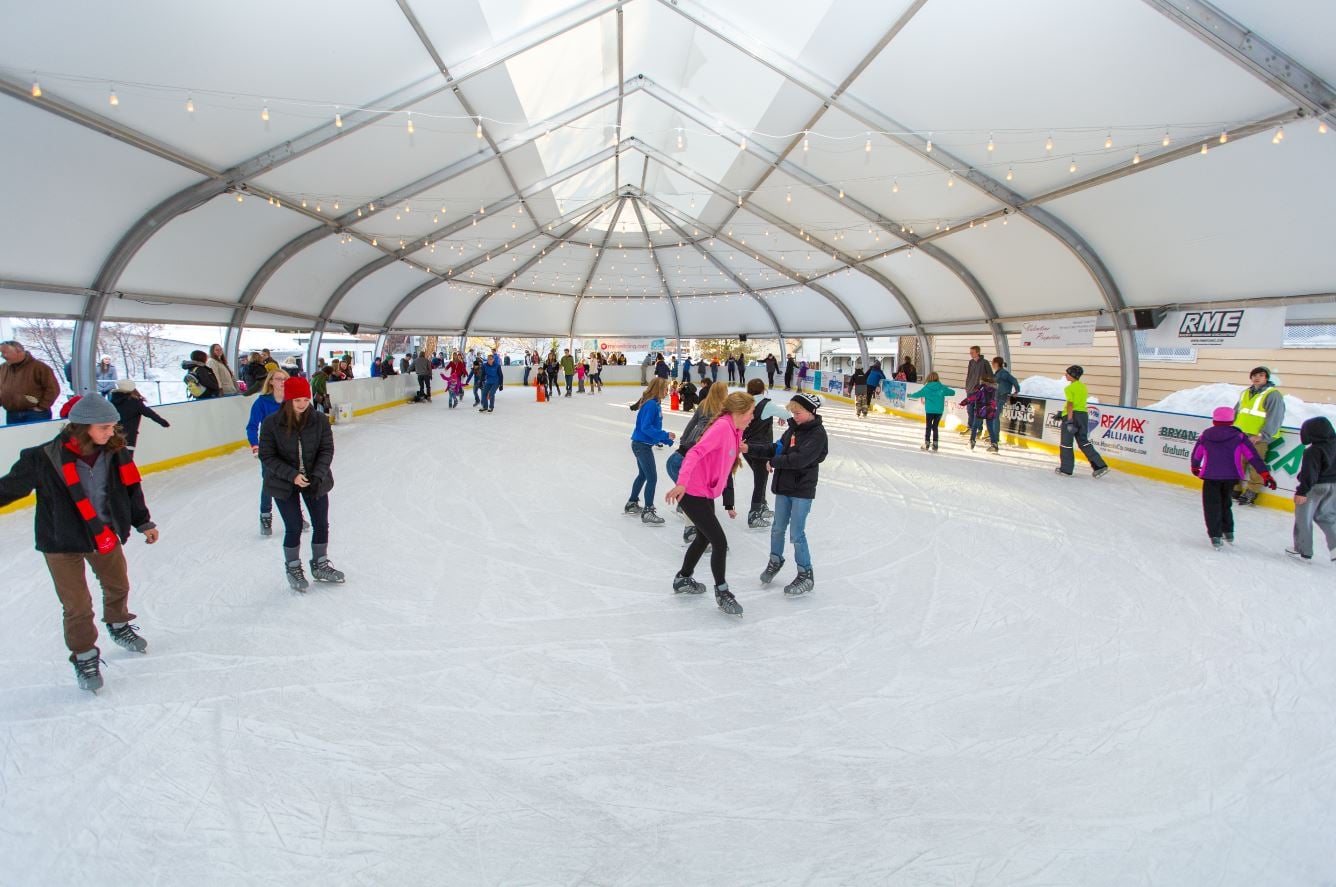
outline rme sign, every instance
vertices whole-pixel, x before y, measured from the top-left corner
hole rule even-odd
[[[1245,314],[1245,310],[1224,310],[1220,311],[1196,311],[1184,313],[1179,329],[1179,335],[1207,335],[1233,337],[1238,334]]]

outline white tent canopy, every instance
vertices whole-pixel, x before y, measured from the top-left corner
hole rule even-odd
[[[1336,8],[1322,3],[1263,4],[1257,0],[988,3],[984,0],[736,0],[721,13],[697,0],[486,0],[276,4],[242,0],[223,9],[204,4],[10,4],[0,36],[0,152],[9,235],[0,240],[0,309],[78,320],[75,363],[85,385],[102,321],[148,318],[227,325],[232,351],[244,326],[282,324],[321,330],[641,336],[899,334],[990,330],[1006,355],[1005,326],[1031,317],[1098,312],[1120,335],[1124,402],[1135,402],[1137,364],[1130,309],[1226,300],[1336,301],[1327,208],[1336,192],[1335,135],[1327,136],[1336,70],[1319,35],[1336,32]],[[243,26],[220,38],[220,22]]]

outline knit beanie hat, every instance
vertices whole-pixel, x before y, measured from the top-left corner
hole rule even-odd
[[[809,412],[815,413],[822,405],[822,398],[818,394],[811,392],[799,392],[791,398],[790,403],[796,403],[804,409]]]
[[[1213,423],[1219,425],[1232,425],[1235,419],[1235,412],[1233,408],[1228,406],[1221,406],[1214,410],[1212,416]]]
[[[1250,371],[1249,375],[1264,374],[1270,382],[1271,379],[1271,372],[1267,366],[1259,366]]]
[[[300,398],[311,398],[312,394],[309,382],[305,378],[293,376],[287,379],[283,384],[284,397],[285,401]]]
[[[1078,380],[1082,377],[1084,370],[1080,365],[1073,365],[1067,368],[1066,373],[1074,379]]]
[[[117,380],[115,388],[119,391],[128,393],[136,390],[136,386],[133,379],[125,378]]]
[[[81,397],[74,405],[69,412],[68,419],[71,423],[89,425],[116,423],[120,422],[120,416],[117,410],[103,397],[97,394],[89,394]]]

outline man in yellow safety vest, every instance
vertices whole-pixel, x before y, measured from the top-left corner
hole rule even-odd
[[[1243,391],[1236,407],[1235,426],[1247,435],[1260,456],[1265,460],[1270,446],[1279,438],[1285,415],[1284,393],[1271,381],[1271,372],[1266,366],[1259,366],[1250,373],[1251,386]],[[1261,478],[1250,465],[1247,470],[1247,480],[1241,484],[1237,494],[1240,505],[1253,505],[1263,487]]]

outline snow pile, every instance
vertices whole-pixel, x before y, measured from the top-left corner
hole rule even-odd
[[[1217,406],[1235,406],[1246,386],[1223,383],[1217,383],[1178,391],[1159,401],[1149,405],[1148,409],[1202,416],[1209,416]],[[1312,404],[1292,395],[1285,395],[1286,414],[1284,424],[1296,428],[1309,418],[1324,416],[1336,423],[1336,405],[1324,404]]]
[[[1020,395],[1051,400],[1065,401],[1065,388],[1069,383],[1063,378],[1052,378],[1036,375],[1021,380]],[[1091,396],[1087,399],[1093,403],[1101,402],[1097,397]]]

